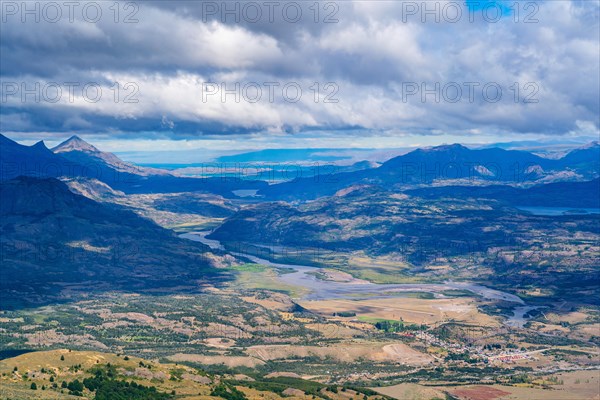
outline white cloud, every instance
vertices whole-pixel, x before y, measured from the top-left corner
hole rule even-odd
[[[336,24],[315,24],[311,21],[293,24],[280,20],[274,24],[232,24],[215,21],[203,22],[193,10],[175,12],[151,3],[142,3],[136,24],[118,24],[105,20],[98,23],[23,24],[11,21],[3,26],[2,48],[7,56],[0,62],[3,80],[24,81],[63,82],[75,79],[85,82],[99,80],[108,91],[109,81],[135,82],[140,88],[137,104],[116,103],[107,96],[97,103],[90,103],[79,97],[74,103],[32,104],[12,99],[7,104],[13,113],[2,118],[14,129],[31,129],[27,112],[45,109],[65,113],[64,127],[89,128],[89,115],[113,118],[119,129],[126,129],[126,121],[155,120],[157,126],[177,132],[185,123],[215,125],[266,132],[298,131],[304,129],[360,127],[381,132],[402,130],[422,133],[455,132],[564,133],[581,131],[598,133],[600,43],[598,36],[597,1],[585,2],[551,1],[538,3],[537,23],[523,23],[528,10],[520,9],[519,23],[510,15],[495,23],[486,22],[479,16],[471,22],[465,12],[459,22],[420,23],[420,15],[406,16],[406,3],[360,1],[341,4]],[[278,82],[280,86],[296,81],[303,89],[302,99],[296,103],[283,101],[280,94],[273,103],[264,99],[254,104],[247,101],[221,101],[220,94],[202,99],[203,82],[225,82],[230,89],[235,84],[257,83]],[[459,102],[422,100],[419,94],[403,100],[403,85],[411,82],[419,85],[477,82],[481,86],[494,81],[503,87],[503,99],[497,103],[484,102],[479,91],[474,102],[468,101],[466,93]],[[335,97],[338,103],[324,103],[324,84],[334,82],[339,89]],[[537,84],[536,104],[522,102],[532,91],[525,88],[528,83]],[[316,81],[321,87],[319,102],[314,101],[311,89]],[[519,87],[518,102],[513,101],[515,81]],[[450,2],[440,1],[440,9]]]

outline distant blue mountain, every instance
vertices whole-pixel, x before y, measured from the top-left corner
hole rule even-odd
[[[480,149],[473,150],[458,144],[440,146],[424,149],[418,149],[406,154],[390,159],[378,168],[324,175],[310,178],[301,178],[288,182],[270,186],[258,192],[266,198],[288,200],[298,199],[305,200],[330,195],[343,188],[358,184],[376,184],[388,189],[400,189],[406,186],[456,180],[483,182],[524,183],[524,182],[574,180],[589,180],[597,178],[600,174],[600,145],[595,142],[582,148],[574,150],[561,159],[550,159],[541,157],[526,151],[506,150],[498,148]]]
[[[268,149],[256,151],[233,155],[221,156],[216,159],[217,162],[300,162],[323,161],[334,161],[348,159],[348,156],[337,156],[333,154],[348,150],[352,150],[356,151],[356,149],[342,149],[320,148],[310,148],[306,149]],[[333,153],[330,155],[318,154],[320,153]]]
[[[32,146],[21,145],[0,134],[0,180],[6,180],[21,176],[29,176],[41,178],[51,177],[56,178],[62,177],[73,178],[83,177],[97,179],[118,190],[128,193],[162,193],[200,191],[232,196],[234,190],[256,190],[268,186],[265,182],[228,177],[198,178],[188,178],[171,175],[167,170],[139,167],[123,161],[111,153],[103,152],[75,135],[56,147],[51,151],[41,141]]]

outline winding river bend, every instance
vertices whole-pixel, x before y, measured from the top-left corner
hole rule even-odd
[[[513,316],[508,318],[505,324],[515,327],[522,327],[526,321],[525,314],[533,308],[525,304],[522,299],[515,295],[476,284],[465,282],[448,282],[437,284],[422,284],[418,283],[404,284],[379,284],[368,282],[355,283],[349,282],[339,282],[320,279],[313,273],[320,268],[315,267],[291,264],[280,264],[252,255],[230,252],[230,254],[248,259],[255,263],[283,269],[291,270],[295,272],[279,274],[278,278],[283,284],[298,286],[308,289],[309,293],[302,298],[306,300],[348,299],[397,297],[404,292],[428,292],[441,296],[442,292],[449,290],[468,290],[487,300],[499,300],[514,303]],[[179,237],[200,242],[214,249],[225,250],[219,241],[206,238],[210,231],[183,233]]]

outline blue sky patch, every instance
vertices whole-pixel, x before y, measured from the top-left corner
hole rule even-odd
[[[511,7],[511,2],[504,0],[465,0],[466,5],[469,11],[480,11],[488,13],[490,17],[495,17],[497,12],[501,12],[501,16],[504,17],[512,15],[513,11]]]

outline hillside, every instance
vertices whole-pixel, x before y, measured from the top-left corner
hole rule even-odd
[[[559,182],[533,186],[527,189],[522,189],[504,185],[476,186],[450,186],[432,187],[408,190],[405,193],[427,199],[455,198],[460,199],[493,199],[509,205],[520,206],[562,207],[583,208],[600,208],[600,178],[591,181],[581,182]]]
[[[329,391],[327,385],[297,378],[282,377],[264,378],[258,381],[245,375],[212,374],[181,364],[152,361],[128,355],[88,351],[59,350],[31,352],[0,361],[0,380],[2,388],[0,394],[5,398],[28,399],[95,399],[99,400],[132,399],[148,400],[179,399],[212,399],[217,398],[246,400],[263,399],[278,400],[286,398],[304,400],[316,399],[335,400],[384,400],[390,397],[362,388],[356,388],[362,392],[349,389]]]
[[[2,269],[0,283],[3,301],[14,301],[18,303],[37,302],[49,298],[56,298],[78,292],[112,290],[166,290],[170,287],[183,285],[189,290],[194,290],[201,282],[214,279],[218,273],[213,267],[217,257],[207,252],[204,246],[179,239],[172,233],[120,206],[97,202],[71,192],[65,184],[55,179],[20,178],[0,183],[0,225],[2,253]]]
[[[355,186],[328,197],[298,206],[281,203],[265,203],[242,209],[228,219],[209,236],[236,247],[241,243],[265,245],[272,249],[283,248],[286,254],[293,254],[295,248],[308,255],[319,254],[295,262],[334,266],[365,280],[373,276],[383,280],[428,282],[461,279],[481,281],[494,286],[510,283],[511,290],[528,285],[533,281],[547,289],[574,290],[578,287],[594,288],[597,281],[598,249],[597,244],[600,237],[600,214],[568,215],[557,217],[535,216],[492,199],[450,196],[432,199],[386,191],[376,186]],[[378,259],[386,260],[391,269],[380,268]],[[439,270],[439,265],[451,267]]]

